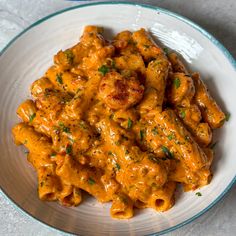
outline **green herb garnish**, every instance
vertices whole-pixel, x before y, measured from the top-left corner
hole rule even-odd
[[[111,119],[112,120],[114,116],[113,112],[109,117],[109,119]]]
[[[171,134],[166,137],[170,140],[172,140],[174,136],[172,135],[174,134]]]
[[[169,53],[169,49],[167,48],[163,48],[163,52],[164,50],[165,54],[168,54]]]
[[[155,135],[159,134],[158,133],[158,131],[156,127],[155,126],[152,130],[152,133]]]
[[[214,149],[215,148],[218,142],[215,142],[209,146],[211,147],[209,148]]]
[[[132,126],[133,122],[129,117],[128,119],[128,126],[127,126],[129,130]]]
[[[64,123],[60,121],[59,120],[58,124],[62,129],[64,127]]]
[[[180,110],[180,116],[183,120],[186,116],[186,113],[183,109],[181,112]]]
[[[58,123],[61,128],[63,132],[68,133],[70,133],[70,128],[65,126],[63,122],[59,121],[59,123]]]
[[[114,156],[114,154],[110,151],[108,151],[108,155],[110,155]]]
[[[140,130],[140,141],[144,141],[143,140],[145,136],[145,134],[144,130]]]
[[[194,195],[201,196],[203,195],[199,192],[198,192]]]
[[[116,64],[114,60],[113,59],[111,65],[114,70],[116,66]]]
[[[107,73],[111,70],[105,65],[103,65],[98,69],[99,73],[100,71],[102,75],[105,76],[106,74]]]
[[[73,52],[71,50],[67,49],[68,50],[64,51],[64,55],[65,54],[69,64],[73,64],[74,56]]]
[[[119,171],[121,167],[120,166],[117,162],[115,165],[115,168]]]
[[[142,45],[146,48],[149,48],[151,46],[149,45]]]
[[[95,180],[93,178],[89,177],[88,182],[90,185],[94,185],[95,184]]]
[[[71,128],[67,127],[64,126],[62,130],[64,131],[62,132],[69,133],[70,133],[70,129]]]
[[[225,116],[225,120],[228,121],[229,121],[230,117],[230,113],[227,113]]]
[[[159,164],[160,162],[154,155],[150,155],[149,154],[148,159],[155,163]]]
[[[163,146],[162,145],[162,150],[165,154],[168,159],[173,159],[173,155],[169,150],[167,147]]]
[[[175,78],[173,82],[176,89],[178,89],[180,86],[180,79],[179,78]]]
[[[33,119],[36,117],[36,113],[33,113],[33,114],[29,116],[29,123],[32,123]]]
[[[56,73],[56,80],[59,84],[63,84],[62,75],[62,73],[58,73],[57,75]]]
[[[66,148],[66,154],[70,154],[72,151],[72,145],[68,145]]]
[[[81,121],[80,124],[79,124],[82,129],[87,129],[86,124],[84,121]]]
[[[121,144],[119,140],[114,142],[115,144],[115,145],[119,146]]]

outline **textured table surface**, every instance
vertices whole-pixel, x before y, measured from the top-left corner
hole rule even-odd
[[[168,9],[187,17],[203,27],[221,41],[236,59],[236,1],[234,0],[147,0],[140,1],[136,0],[136,2],[150,4]],[[29,0],[0,0],[0,50],[18,33],[37,20],[51,13],[63,8],[79,4],[74,2],[69,2],[61,0],[39,0],[35,1]],[[236,184],[227,195],[215,206],[201,217],[189,224],[168,234],[168,235],[179,236],[185,235],[186,236],[198,235],[231,236],[236,235]],[[33,235],[37,236],[52,235],[58,236],[63,234],[53,230],[30,218],[16,209],[13,205],[0,194],[0,235]]]

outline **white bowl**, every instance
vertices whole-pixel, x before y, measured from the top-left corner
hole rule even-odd
[[[236,147],[235,143],[236,137],[236,107],[235,103],[236,97],[236,63],[227,50],[212,36],[195,24],[187,19],[163,9],[154,7],[127,3],[95,3],[73,7],[53,14],[37,22],[28,28],[8,44],[1,54],[0,61],[0,106],[1,110],[0,131],[0,146],[1,150],[0,163],[1,168],[0,175],[0,185],[4,193],[21,209],[40,221],[62,231],[85,235],[103,235],[107,234],[116,235],[139,235],[169,232],[193,220],[205,212],[221,199],[233,184],[236,179]],[[21,102],[30,96],[29,87],[32,82],[42,76],[45,71],[52,63],[52,57],[58,50],[66,48],[78,42],[80,34],[84,26],[90,24],[105,26],[107,37],[124,29],[135,30],[141,27],[147,28],[160,43],[180,53],[186,61],[192,71],[199,71],[208,85],[209,89],[224,110],[231,113],[230,119],[223,128],[217,131],[214,138],[218,141],[213,168],[214,176],[211,184],[201,189],[202,197],[197,197],[194,192],[184,193],[178,193],[175,206],[170,210],[164,213],[158,213],[151,209],[135,211],[135,216],[129,220],[115,220],[110,217],[109,210],[110,204],[101,205],[92,198],[87,198],[79,207],[73,208],[62,207],[57,203],[42,202],[37,197],[37,182],[35,172],[26,159],[23,148],[16,147],[13,143],[11,135],[11,128],[18,120],[15,113],[16,109]]]

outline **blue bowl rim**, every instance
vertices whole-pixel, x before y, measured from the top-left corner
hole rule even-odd
[[[125,1],[109,1],[105,2],[98,2],[82,4],[62,9],[46,16],[40,19],[29,26],[21,32],[14,37],[0,52],[1,57],[7,49],[21,36],[28,31],[34,27],[55,16],[62,14],[62,13],[76,9],[93,6],[102,5],[127,5],[145,8],[157,11],[173,17],[186,23],[199,32],[212,42],[216,46],[218,47],[234,68],[236,71],[236,62],[232,55],[229,52],[215,37],[200,26],[187,18],[183,16],[163,8],[146,4],[143,4]],[[188,219],[176,225],[164,230],[155,233],[149,234],[149,236],[160,235],[168,233],[177,229],[193,221],[208,211],[221,200],[236,182],[236,173],[234,177],[231,181],[221,194],[208,206],[204,209],[195,215]],[[49,228],[62,233],[71,234],[75,233],[60,229],[50,224],[39,219],[38,219],[29,212],[23,209],[3,190],[0,185],[0,192],[6,199],[11,201],[16,209],[21,211],[24,215],[29,216],[45,226],[49,226]],[[69,0],[72,1],[79,1],[77,0]]]

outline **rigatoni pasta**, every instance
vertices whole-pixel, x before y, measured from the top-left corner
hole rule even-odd
[[[32,98],[25,101],[18,107],[17,112],[22,121],[14,126],[12,130],[14,140],[17,145],[23,144],[29,151],[27,159],[37,171],[38,179],[38,192],[40,200],[51,201],[56,201],[65,206],[76,206],[83,202],[83,190],[93,196],[100,202],[112,202],[110,213],[113,218],[126,219],[133,217],[135,208],[151,208],[160,212],[166,211],[174,205],[177,184],[181,184],[185,191],[194,190],[210,183],[212,176],[210,167],[213,160],[213,152],[210,146],[212,139],[212,129],[221,127],[225,120],[225,115],[215,101],[209,94],[205,85],[197,73],[191,75],[175,52],[166,54],[162,48],[156,44],[147,31],[143,29],[134,32],[124,31],[116,35],[112,41],[107,40],[102,36],[103,28],[95,26],[86,26],[79,42],[74,46],[63,51],[61,49],[54,57],[54,64],[46,71],[44,75],[33,83],[31,87]]]

